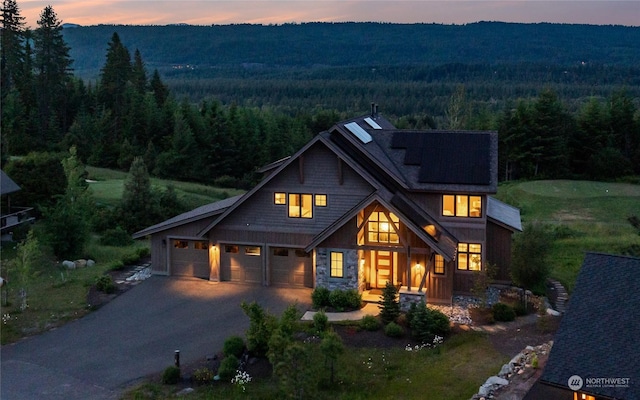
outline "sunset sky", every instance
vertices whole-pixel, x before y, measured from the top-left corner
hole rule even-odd
[[[97,0],[54,0],[48,1],[16,0],[28,26],[35,28],[39,14],[47,4],[51,4],[61,20],[66,23],[75,23],[83,25],[108,24],[156,24],[160,25],[176,23],[198,24],[202,25],[240,23],[273,24],[296,22],[323,21],[327,22],[366,21],[404,23],[428,23],[461,24],[479,21],[541,22],[599,24],[640,25],[640,1],[588,0],[584,1],[558,0],[553,1],[533,0],[508,1],[504,0],[493,1],[477,0],[464,1],[456,0],[360,0],[292,0],[288,1],[274,0],[202,0],[198,1],[184,0],[163,1]]]

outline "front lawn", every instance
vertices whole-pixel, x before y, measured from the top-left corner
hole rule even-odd
[[[495,375],[508,360],[507,356],[502,355],[493,348],[486,334],[474,332],[462,332],[451,336],[438,348],[406,351],[406,339],[397,339],[398,345],[391,348],[347,347],[337,360],[334,383],[330,384],[328,366],[320,351],[318,343],[306,343],[313,349],[306,373],[320,377],[318,385],[304,388],[305,398],[336,399],[423,399],[454,400],[470,398],[489,376]],[[187,397],[191,399],[275,399],[283,396],[273,378],[253,379],[246,387],[246,392],[231,384],[219,382],[203,386],[196,386],[196,391]],[[174,398],[177,391],[181,390],[183,386],[164,385],[156,381],[141,385],[127,393],[123,399],[165,399]]]

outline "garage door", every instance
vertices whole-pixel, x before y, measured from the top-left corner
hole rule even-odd
[[[312,259],[310,254],[301,249],[275,247],[270,248],[270,260],[269,264],[271,273],[271,284],[275,286],[313,287],[312,270]]]
[[[208,245],[208,241],[184,240],[177,240],[173,239],[172,244],[170,258],[170,270],[172,275],[189,276],[208,279],[210,274]]]
[[[223,245],[223,251],[221,255],[221,280],[243,283],[251,283],[262,284],[262,248],[258,246],[232,245]]]

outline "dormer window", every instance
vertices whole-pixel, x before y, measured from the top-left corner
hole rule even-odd
[[[482,217],[482,196],[456,195],[443,195],[442,208],[442,215],[449,217],[463,217],[478,218]]]

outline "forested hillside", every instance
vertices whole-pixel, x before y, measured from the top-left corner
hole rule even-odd
[[[196,26],[181,25],[165,26],[117,26],[103,25],[65,29],[64,36],[70,47],[75,71],[96,70],[101,66],[106,43],[114,32],[118,32],[124,44],[132,49],[140,49],[148,64],[156,68],[179,65],[200,68],[243,65],[254,67],[259,65],[289,67],[336,66],[371,66],[463,64],[540,64],[548,66],[571,66],[583,63],[601,65],[636,66],[640,64],[640,27],[549,24],[519,24],[492,22],[481,22],[466,25],[358,23],[315,23],[272,25],[230,25]]]
[[[81,161],[95,166],[128,170],[135,157],[142,157],[147,169],[155,176],[220,185],[250,187],[256,181],[255,168],[296,152],[309,138],[340,120],[368,112],[371,102],[378,103],[383,114],[399,128],[497,129],[500,141],[500,179],[572,178],[613,180],[640,173],[640,27],[483,23],[460,26],[377,24],[373,23],[200,26],[102,26],[65,28],[51,7],[45,8],[35,30],[26,30],[14,0],[4,0],[2,26],[2,161],[31,152],[65,153],[74,146]]]

